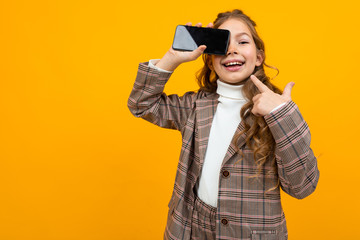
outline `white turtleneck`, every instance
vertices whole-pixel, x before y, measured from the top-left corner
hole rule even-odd
[[[219,180],[220,171],[223,160],[236,130],[241,120],[240,113],[241,107],[249,100],[246,100],[242,93],[242,85],[231,85],[217,80],[217,92],[219,95],[219,102],[215,113],[210,131],[207,149],[206,152],[201,174],[197,185],[196,186],[197,194],[202,201],[214,207],[217,207]],[[169,72],[154,66],[158,60],[149,60],[149,66],[157,69],[160,71]],[[286,103],[283,103],[273,109],[271,112],[279,108]]]
[[[197,192],[200,199],[211,206],[217,207],[219,176],[222,163],[228,148],[236,130],[241,120],[240,113],[241,108],[247,101],[242,93],[242,85],[232,85],[224,83],[217,79],[217,92],[219,95],[219,102],[213,120],[210,132],[209,139],[202,171],[198,185]]]

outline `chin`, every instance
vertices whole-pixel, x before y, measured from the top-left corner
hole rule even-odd
[[[227,78],[223,78],[223,81],[221,77],[220,80],[226,83],[234,85],[241,85],[245,83],[248,78],[249,80],[249,77],[244,78],[244,77],[240,78],[230,78],[232,79]]]

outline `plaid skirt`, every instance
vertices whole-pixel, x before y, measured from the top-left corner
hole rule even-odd
[[[195,203],[192,218],[191,239],[194,240],[215,240],[216,238],[216,208],[205,203],[195,194],[196,198],[195,199]]]

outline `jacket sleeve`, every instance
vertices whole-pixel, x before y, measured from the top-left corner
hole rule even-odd
[[[154,68],[149,67],[147,62],[145,63],[140,63],[136,79],[128,101],[128,107],[133,115],[136,117],[140,117],[152,123],[164,128],[181,130],[185,124],[188,117],[192,109],[197,93],[193,92],[188,92],[180,97],[175,94],[167,96],[163,91],[166,83],[170,77],[171,73],[160,71]]]
[[[271,131],[276,143],[275,153],[280,183],[281,188],[290,195],[298,199],[304,198],[311,194],[316,188],[319,178],[319,171],[317,165],[317,160],[310,146],[311,137],[308,125],[303,118],[298,107],[293,101],[289,101],[285,105],[265,116],[263,116]]]

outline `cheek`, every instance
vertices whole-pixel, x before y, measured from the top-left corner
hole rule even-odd
[[[247,57],[248,61],[255,62],[257,57],[256,54],[256,49],[248,49],[242,53]]]
[[[221,66],[220,59],[216,57],[214,57],[212,61],[213,61],[213,66],[215,70],[219,69]]]

